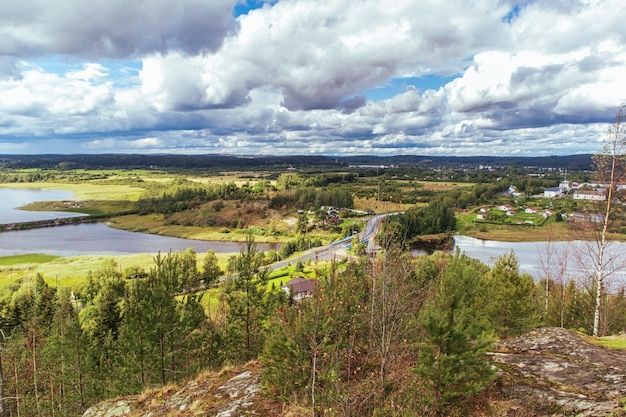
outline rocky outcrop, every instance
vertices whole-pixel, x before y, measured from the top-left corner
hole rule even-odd
[[[82,417],[162,417],[181,416],[236,417],[254,415],[267,415],[260,411],[254,401],[257,394],[260,390],[260,365],[254,361],[241,368],[228,369],[219,373],[206,374],[189,383],[181,389],[166,388],[149,392],[140,395],[115,399],[102,402],[90,408],[84,413]]]
[[[583,337],[569,330],[557,328],[541,328],[514,339],[497,343],[495,351],[491,355],[501,370],[497,384],[501,397],[507,401],[507,416],[614,416],[626,416],[624,401],[626,397],[626,353],[622,351],[612,350],[588,343]]]

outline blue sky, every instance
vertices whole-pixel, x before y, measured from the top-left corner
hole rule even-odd
[[[607,130],[620,104],[626,101],[626,3],[616,0],[561,0],[557,2],[482,0],[476,2],[424,0],[387,2],[380,0],[152,0],[148,2],[57,0],[53,6],[40,0],[25,0],[4,5],[0,18],[0,154],[41,153],[178,153],[354,155],[560,155],[597,152],[607,137]]]

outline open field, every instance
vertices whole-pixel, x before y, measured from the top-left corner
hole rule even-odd
[[[213,241],[234,241],[241,242],[245,241],[249,229],[241,229],[220,227],[199,226],[175,224],[165,224],[162,215],[156,214],[151,215],[133,215],[121,216],[110,219],[109,224],[113,227],[125,230],[146,233],[190,239]],[[280,243],[293,239],[293,235],[278,235],[272,236],[268,235],[256,234],[255,241],[261,243]]]
[[[23,264],[38,264],[50,262],[59,258],[59,256],[43,254],[26,254],[24,255],[16,255],[12,256],[0,257],[0,267],[7,266],[11,266]]]
[[[93,182],[67,183],[35,182],[31,183],[18,183],[0,184],[1,187],[12,188],[44,189],[68,191],[73,193],[76,198],[82,200],[114,200],[137,201],[141,195],[145,192],[145,189],[140,187],[121,184],[112,184]]]
[[[0,257],[0,289],[23,282],[31,281],[39,272],[50,286],[76,288],[86,282],[89,273],[98,270],[104,262],[113,259],[122,272],[133,265],[148,271],[154,265],[154,254],[108,255],[92,255],[69,257],[59,257],[37,254],[16,256]],[[217,253],[218,265],[225,271],[228,262],[228,258],[234,254],[223,254]],[[197,253],[198,268],[201,269],[204,261],[204,253]]]

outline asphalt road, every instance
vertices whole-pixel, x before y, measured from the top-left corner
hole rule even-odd
[[[348,256],[345,246],[351,243],[353,237],[346,237],[346,238],[333,242],[327,246],[315,248],[305,252],[296,257],[291,258],[273,263],[270,267],[273,269],[279,269],[300,260],[306,263],[310,258],[312,262],[328,262],[334,260],[340,260]],[[359,233],[359,240],[368,240],[368,251],[372,251],[375,244],[374,238],[380,226],[382,219],[387,216],[398,213],[389,213],[374,216],[368,219],[363,231]]]

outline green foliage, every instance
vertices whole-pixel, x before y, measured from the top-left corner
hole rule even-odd
[[[343,399],[348,398],[347,381],[351,373],[350,363],[364,339],[367,285],[360,270],[351,268],[341,277],[336,276],[331,272],[330,278],[318,280],[318,287],[312,297],[303,300],[291,307],[283,308],[278,316],[271,321],[269,335],[261,359],[264,365],[263,382],[267,391],[284,399],[288,399],[296,396],[316,410],[325,407],[342,406]]]
[[[354,199],[350,190],[342,187],[334,186],[325,188],[309,187],[301,187],[285,192],[280,192],[271,199],[269,207],[276,209],[284,207],[294,207],[305,210],[312,208],[319,208],[323,206],[329,207],[346,208],[350,208],[354,207]]]
[[[459,406],[464,400],[481,391],[494,378],[494,372],[484,354],[493,341],[489,324],[477,307],[478,285],[480,278],[480,272],[457,253],[443,273],[434,297],[426,306],[420,316],[419,321],[427,336],[426,341],[420,349],[419,362],[414,371],[425,380],[432,395],[432,405],[439,415],[444,415],[447,409]]]
[[[538,316],[534,299],[535,286],[532,277],[528,274],[519,272],[519,262],[512,251],[501,256],[481,282],[481,304],[497,334],[503,337],[518,335],[534,328],[538,322]]]
[[[456,226],[456,220],[454,211],[439,200],[434,200],[424,207],[415,208],[411,208],[400,214],[388,217],[387,222],[379,238],[381,242],[406,243],[410,243],[416,236],[449,232],[454,230]]]
[[[318,238],[307,236],[299,236],[294,239],[290,241],[283,243],[280,248],[278,252],[278,256],[282,259],[286,259],[295,252],[302,251],[321,246],[322,242],[318,236]]]
[[[256,357],[262,350],[265,334],[263,325],[269,313],[264,302],[268,278],[268,270],[261,268],[263,260],[263,254],[257,250],[252,235],[248,235],[245,248],[241,250],[240,254],[232,259],[231,266],[233,274],[227,279],[224,289],[228,306],[227,321],[228,325],[227,334],[228,342],[232,348],[228,353],[229,358],[237,360],[248,360]]]
[[[162,190],[156,190],[152,194],[143,197],[138,200],[136,204],[136,208],[140,214],[161,213],[166,214],[170,214],[186,210],[203,203],[214,201],[212,208],[216,211],[220,210],[224,205],[214,200],[236,200],[248,197],[246,191],[240,188],[234,183],[222,183],[205,185],[201,185],[182,179],[178,179],[166,185],[166,189]]]
[[[221,269],[218,264],[218,259],[213,250],[209,250],[206,254],[203,263],[203,268],[201,276],[202,279],[205,284],[212,284],[216,282],[223,275],[223,271]]]

